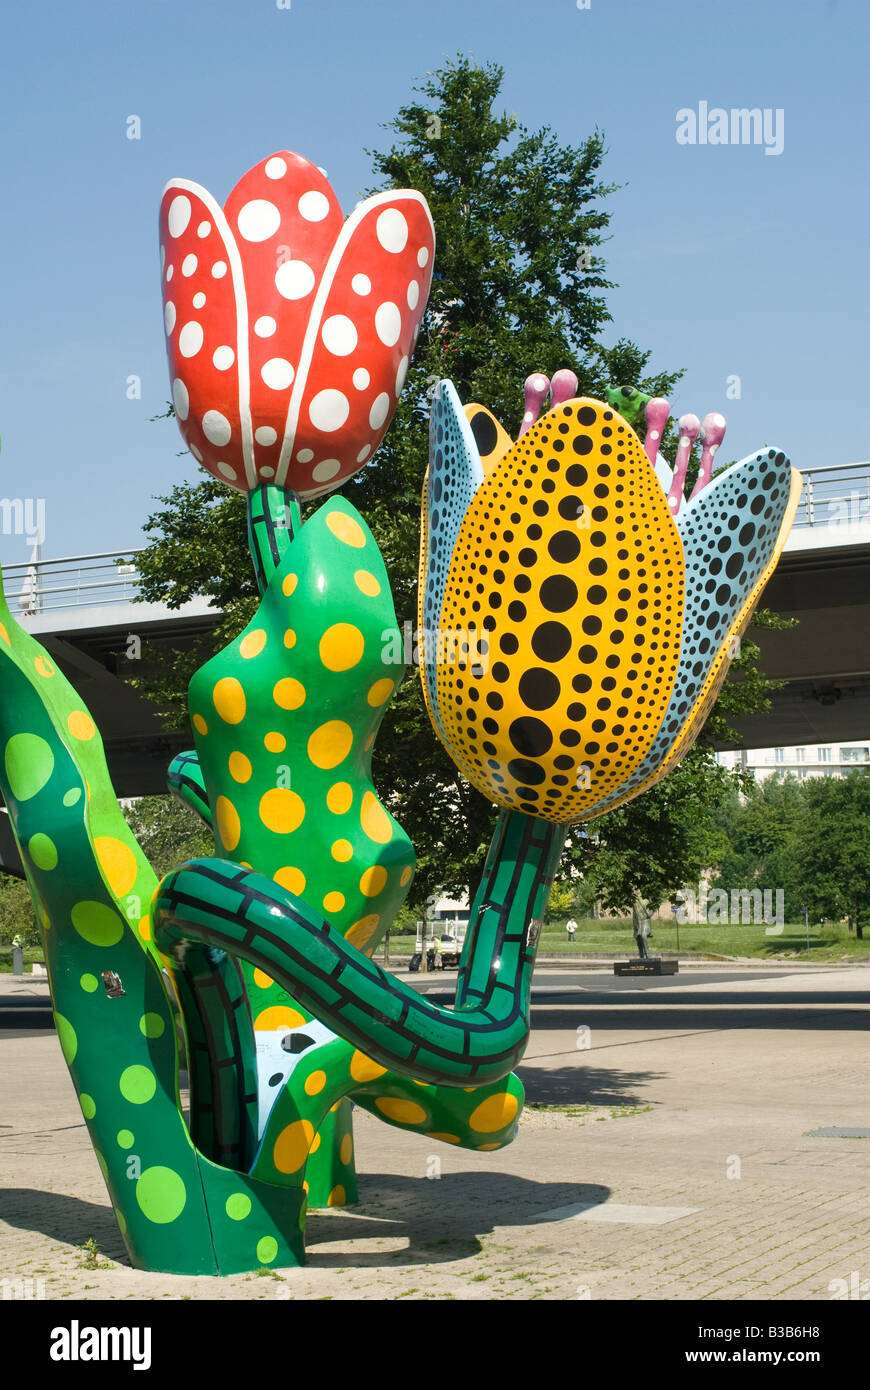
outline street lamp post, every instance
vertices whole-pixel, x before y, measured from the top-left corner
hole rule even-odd
[[[810,948],[808,922],[808,909],[807,905],[803,905],[803,913],[805,921],[806,946],[807,954],[809,954]]]

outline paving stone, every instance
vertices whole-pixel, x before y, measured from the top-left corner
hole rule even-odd
[[[594,1005],[577,1005],[593,1026],[593,1048],[578,1052],[562,1006],[542,1009],[521,1071],[531,1098],[546,1103],[594,1105],[586,1118],[572,1118],[557,1110],[527,1110],[516,1143],[497,1154],[442,1148],[442,1179],[425,1178],[432,1140],[391,1129],[357,1110],[355,1122],[362,1202],[358,1208],[310,1215],[307,1267],[220,1279],[148,1274],[130,1268],[54,1033],[0,1033],[3,1098],[0,1132],[0,1278],[43,1280],[46,1298],[437,1300],[829,1300],[832,1280],[870,1279],[870,1235],[865,1148],[858,1140],[805,1138],[814,1128],[866,1125],[866,1075],[854,1067],[855,1003],[836,1028],[836,992],[853,993],[866,977],[856,970],[823,970],[727,984],[728,994],[781,993],[785,1018],[765,1032],[747,1012],[744,1027],[720,1029],[711,1010],[708,1027],[692,1032],[670,1026],[668,1004],[656,1005],[657,1028],[637,1030],[627,1010],[624,1027],[597,1027]],[[678,1218],[653,1226],[600,1219],[608,1207],[636,1213],[646,1208],[689,1208]],[[78,1246],[93,1237],[110,1263],[108,1269],[84,1270]],[[825,992],[825,1027],[806,1034],[813,990]],[[726,1177],[733,1155],[740,1156],[741,1177]],[[588,1208],[582,1218],[558,1216],[580,1204]],[[681,1010],[693,992],[673,986]],[[653,1108],[625,1113],[625,1105]]]

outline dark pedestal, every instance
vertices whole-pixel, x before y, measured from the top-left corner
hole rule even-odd
[[[614,963],[614,975],[619,976],[642,975],[671,975],[679,972],[679,962],[675,960],[664,960],[659,957],[650,957],[643,959],[638,957],[628,961]]]

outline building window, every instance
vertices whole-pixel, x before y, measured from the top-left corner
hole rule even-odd
[[[785,760],[785,748],[775,748],[775,759],[777,763],[783,763]]]
[[[840,758],[841,762],[867,762],[870,755],[870,750],[866,747],[859,747],[847,748],[841,747],[840,752]]]
[[[820,763],[832,761],[832,749],[829,747],[819,747],[817,751],[818,753],[818,760]]]
[[[806,749],[802,747],[795,749],[795,760],[801,763],[806,761]]]

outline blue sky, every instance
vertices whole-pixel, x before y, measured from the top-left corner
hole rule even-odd
[[[192,177],[222,201],[244,170],[275,149],[293,148],[326,168],[346,213],[373,179],[365,150],[387,142],[382,130],[421,78],[459,50],[505,67],[504,105],[532,129],[548,124],[566,142],[579,143],[598,125],[609,148],[602,176],[625,186],[609,199],[612,238],[606,248],[612,322],[607,342],[624,335],[653,350],[655,367],[689,369],[673,403],[676,412],[722,410],[728,418],[727,457],[741,457],[764,442],[783,446],[798,467],[867,459],[868,147],[867,55],[870,50],[870,9],[864,0],[648,0],[539,1],[534,7],[505,0],[291,0],[289,10],[270,0],[94,0],[78,5],[45,0],[39,5],[6,7],[0,61],[0,128],[3,132],[2,333],[0,340],[0,495],[46,498],[46,557],[135,546],[155,495],[199,474],[172,422],[148,423],[169,396],[162,328],[156,226],[161,189],[170,176]],[[782,110],[783,150],[766,156],[763,145],[680,145],[676,112],[700,104]],[[24,537],[0,535],[0,558],[5,564],[27,558]],[[127,378],[141,377],[141,400],[126,399]],[[726,400],[726,382],[740,376],[741,399]],[[127,139],[127,119],[141,120],[141,140]]]

